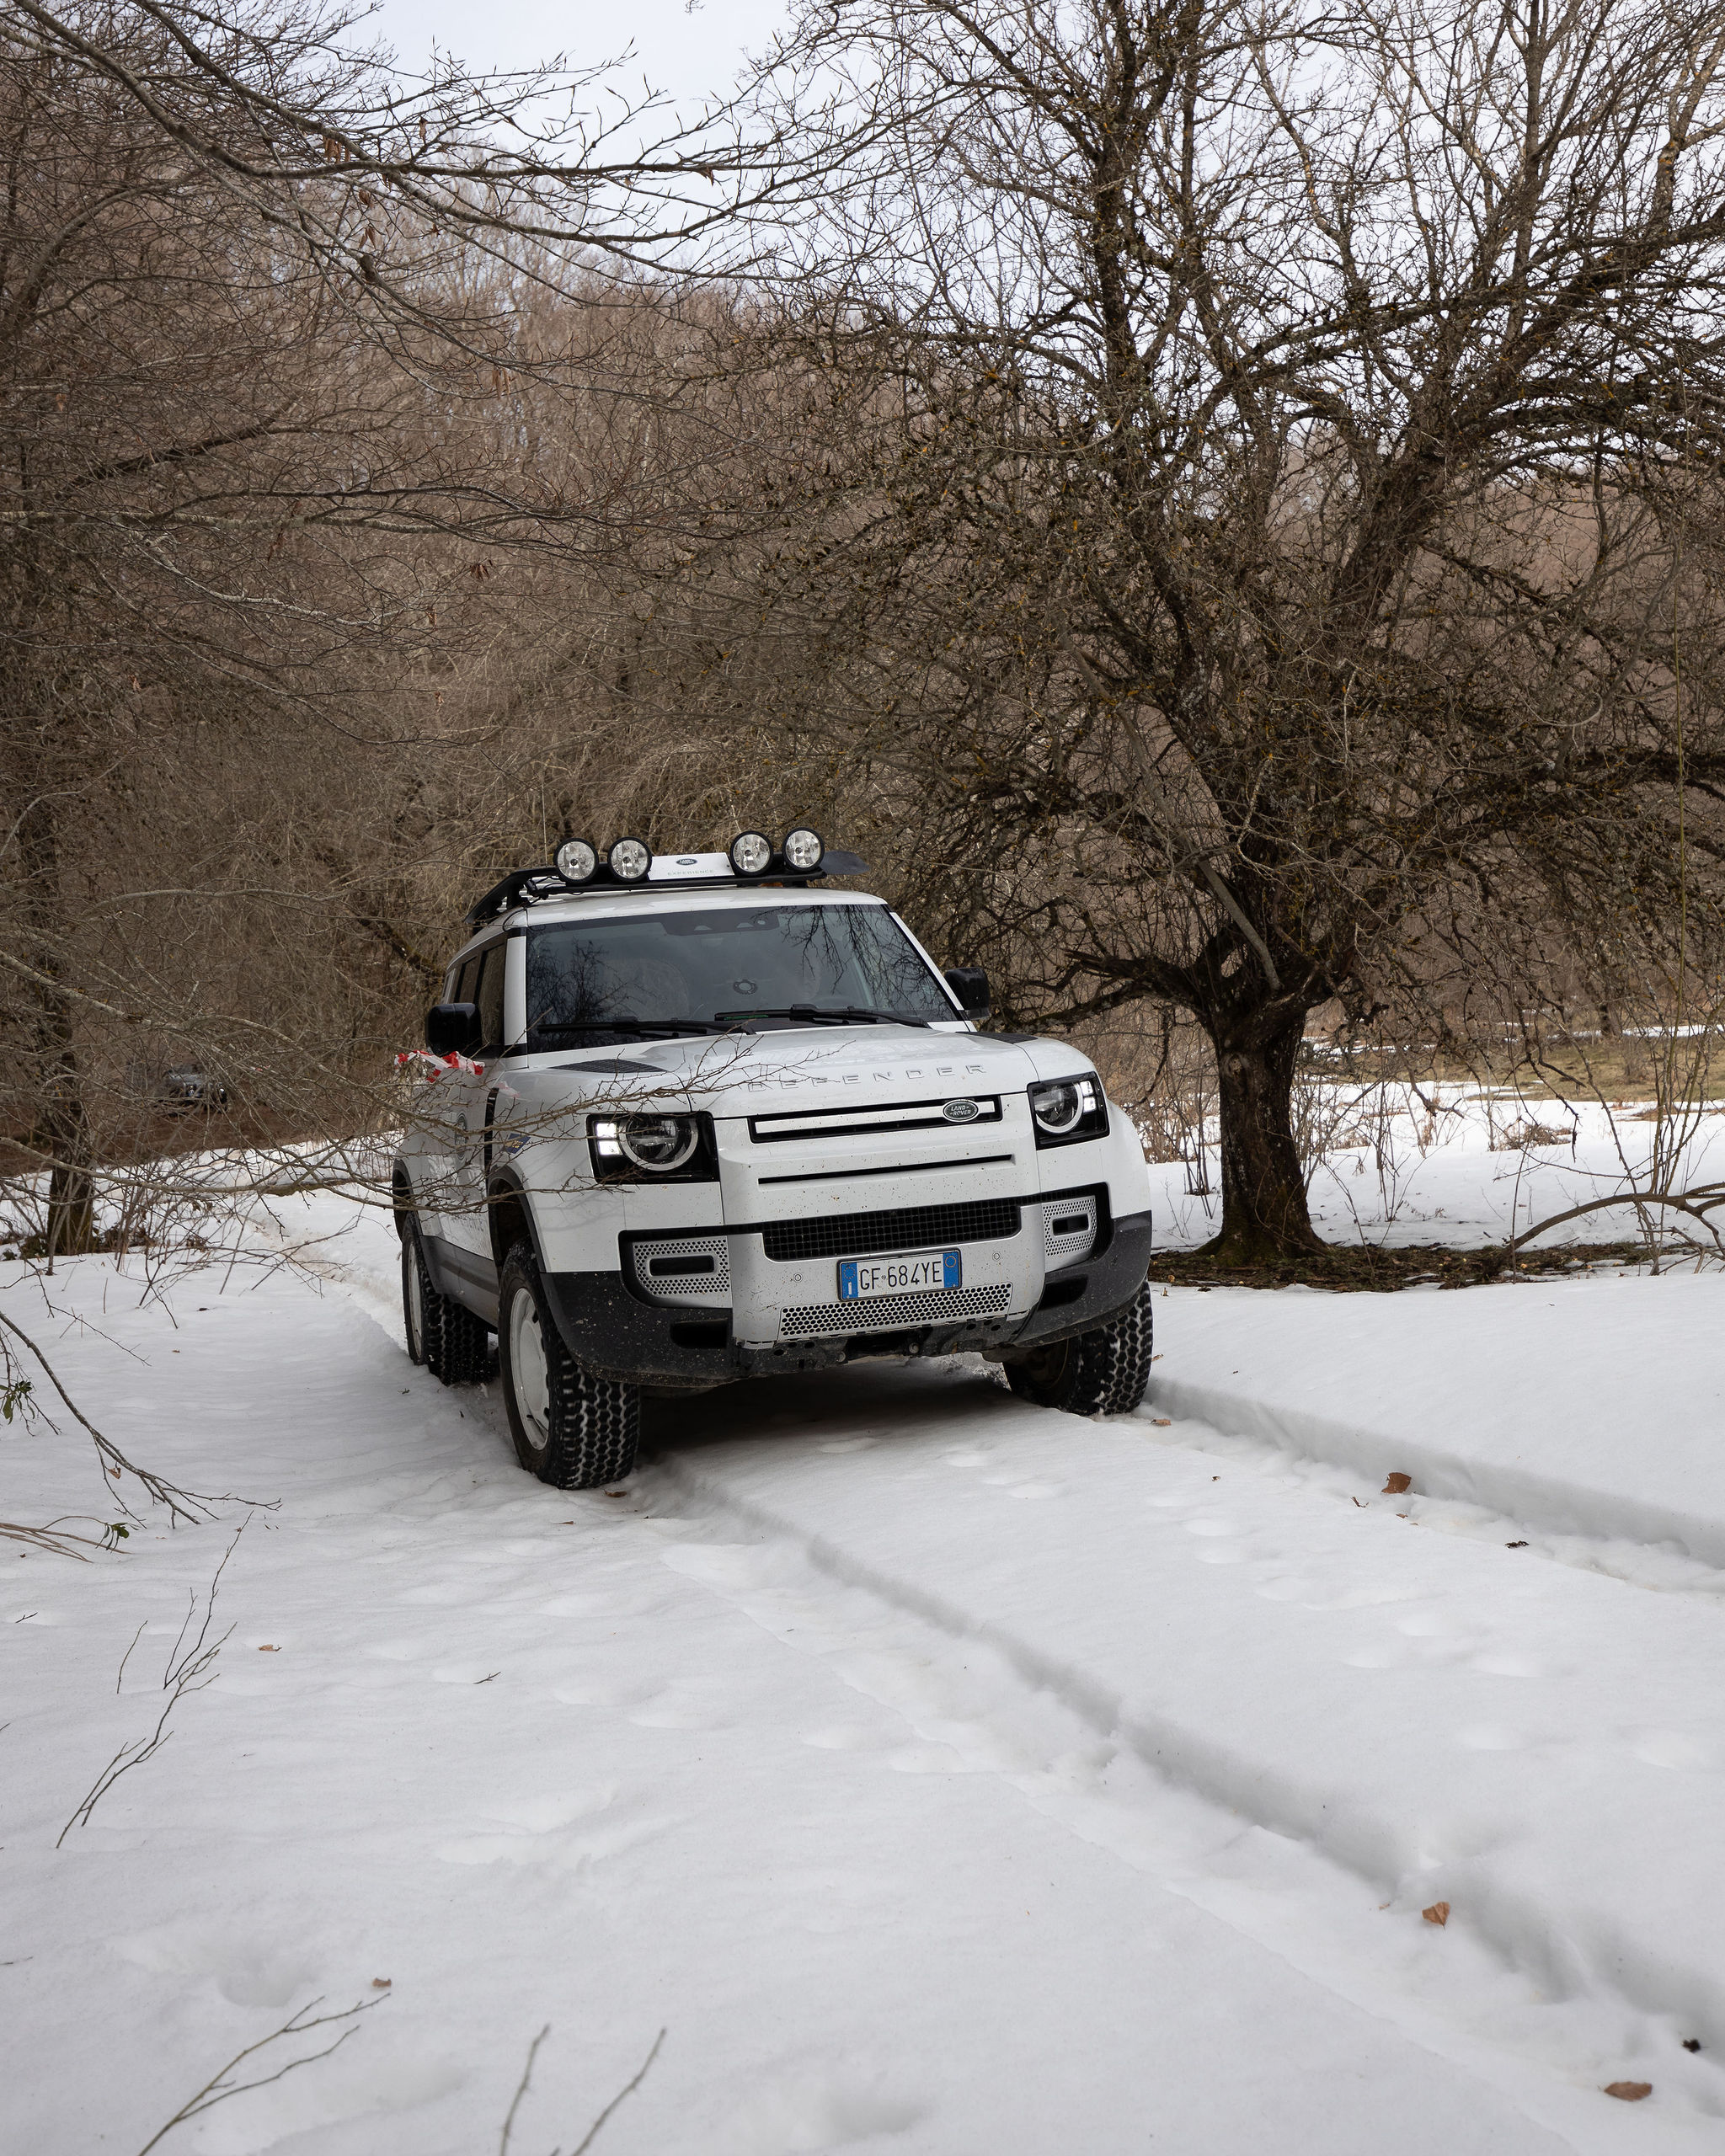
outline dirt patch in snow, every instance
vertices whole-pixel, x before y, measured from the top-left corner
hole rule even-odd
[[[1436,1243],[1399,1246],[1332,1245],[1279,1260],[1246,1265],[1223,1265],[1203,1251],[1159,1252],[1152,1260],[1151,1279],[1156,1284],[1279,1288],[1297,1284],[1345,1292],[1381,1292],[1423,1285],[1456,1288],[1487,1284],[1506,1278],[1569,1276],[1599,1267],[1642,1265],[1655,1255],[1643,1241],[1626,1241],[1586,1244],[1567,1243],[1549,1250],[1525,1250],[1510,1257],[1501,1243],[1463,1249]],[[1694,1246],[1671,1246],[1658,1252],[1662,1258],[1695,1258]]]

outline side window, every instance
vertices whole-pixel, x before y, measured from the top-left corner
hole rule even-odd
[[[504,1045],[504,1013],[506,944],[499,940],[483,951],[476,995],[471,999],[478,1003],[482,1050],[494,1053]]]
[[[476,1000],[474,993],[482,954],[473,954],[462,963],[455,977],[455,985],[448,1000],[457,1002],[471,1002]]]

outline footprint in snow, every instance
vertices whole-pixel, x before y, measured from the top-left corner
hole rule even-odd
[[[786,2074],[756,2090],[719,2132],[716,2156],[806,2156],[905,2132],[926,2117],[927,2105],[861,2075],[816,2069]]]
[[[1557,1673],[1552,1666],[1530,1656],[1503,1652],[1493,1652],[1474,1657],[1471,1666],[1484,1673],[1517,1678],[1547,1676]]]
[[[615,1790],[595,1790],[580,1795],[523,1801],[494,1808],[488,1822],[493,1829],[457,1838],[439,1848],[436,1854],[442,1861],[465,1865],[501,1864],[571,1872],[623,1854],[659,1836],[673,1822],[668,1818],[635,1815],[617,1803]]]
[[[845,1723],[802,1734],[801,1742],[814,1748],[839,1751],[871,1752],[888,1749],[895,1741],[896,1732],[889,1734],[862,1723]]]
[[[280,2009],[319,1984],[320,1966],[307,1949],[289,1943],[268,1944],[220,1924],[197,1920],[177,1922],[115,1942],[120,1957],[132,1966],[160,1974],[211,1979],[222,1999],[245,2008]]]
[[[638,1726],[672,1730],[714,1730],[729,1726],[729,1718],[694,1688],[674,1682],[629,1711],[628,1720]]]
[[[1633,1742],[1634,1756],[1646,1764],[1670,1770],[1717,1771],[1725,1765],[1725,1751],[1718,1745],[1683,1732],[1656,1730],[1642,1732]]]

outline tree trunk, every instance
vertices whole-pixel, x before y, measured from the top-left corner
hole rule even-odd
[[[48,1257],[90,1251],[95,1241],[94,1183],[90,1170],[91,1138],[77,1057],[68,1026],[56,1060],[50,1090],[39,1115],[36,1142],[51,1157],[46,1230]]]
[[[1303,1012],[1268,1037],[1211,1031],[1219,1068],[1222,1221],[1220,1233],[1204,1248],[1225,1263],[1246,1264],[1274,1260],[1319,1247],[1310,1219],[1304,1177],[1291,1128],[1291,1091],[1295,1065],[1305,1029]]]
[[[19,792],[24,805],[14,831],[21,876],[26,960],[38,977],[19,984],[28,1012],[28,1059],[36,1083],[36,1106],[29,1144],[50,1166],[45,1238],[47,1257],[88,1251],[96,1239],[92,1134],[76,1040],[72,1000],[61,987],[64,934],[59,819],[52,783],[45,774],[45,757],[26,765]]]

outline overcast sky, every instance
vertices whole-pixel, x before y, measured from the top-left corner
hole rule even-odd
[[[388,0],[366,26],[396,50],[405,72],[422,67],[435,43],[478,68],[525,68],[563,52],[574,70],[635,50],[632,88],[644,72],[654,86],[694,106],[706,94],[728,92],[746,49],[762,51],[787,16],[785,0],[702,0],[692,8],[685,0],[621,0],[621,4],[595,5],[590,0],[492,0],[477,7],[469,0]]]

